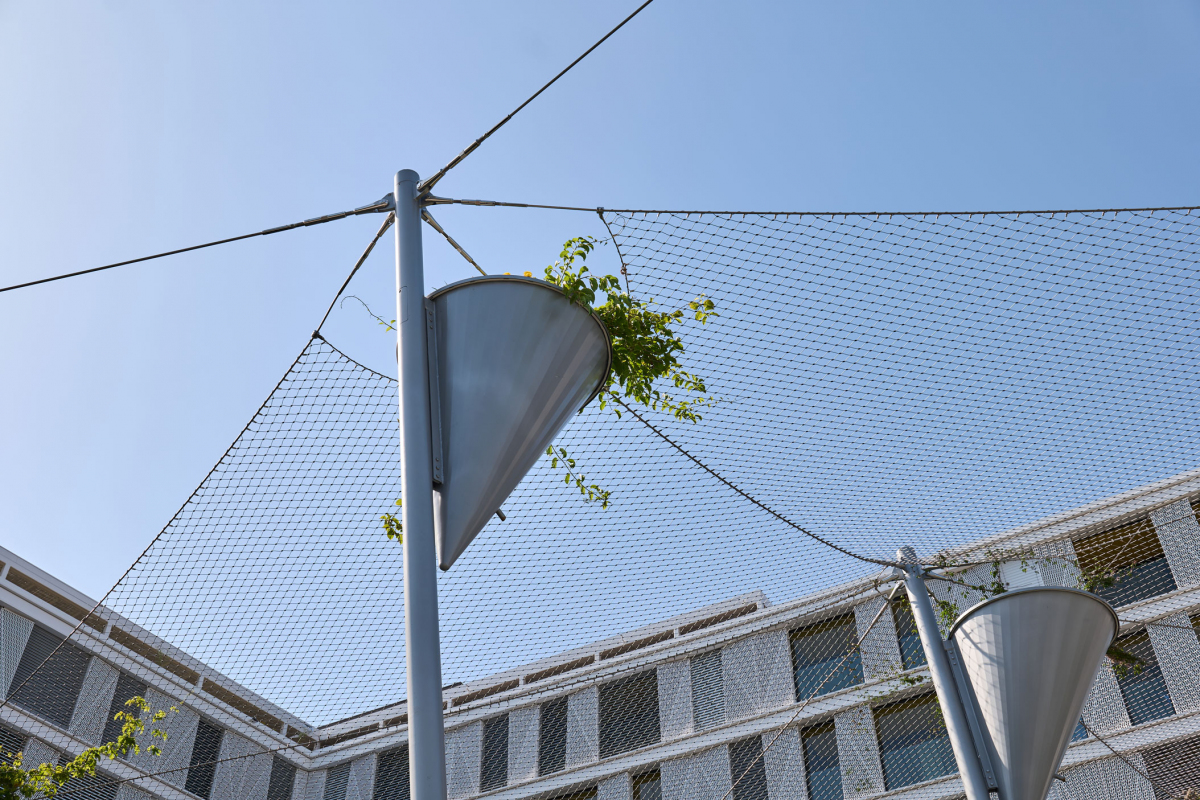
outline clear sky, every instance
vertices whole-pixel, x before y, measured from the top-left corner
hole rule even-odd
[[[1186,2],[967,4],[658,1],[521,114],[437,187],[442,195],[594,207],[817,211],[1039,209],[1200,204],[1200,7]],[[629,12],[635,3],[68,3],[0,2],[0,283],[13,283],[265,228],[372,202],[389,190],[397,168],[431,174]],[[203,478],[293,360],[381,219],[366,217],[0,295],[0,543],[95,596],[109,587]],[[452,207],[435,211],[441,222],[489,271],[541,270],[568,236],[604,232],[594,214]],[[326,326],[331,342],[389,374],[393,343],[352,300]],[[391,241],[378,250],[350,290],[391,319]],[[431,287],[473,274],[459,257],[427,231],[426,270]]]

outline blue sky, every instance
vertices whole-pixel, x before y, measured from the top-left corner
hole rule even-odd
[[[1200,181],[1200,9],[1190,3],[1080,3],[902,7],[879,3],[722,3],[659,0],[520,115],[438,186],[442,195],[604,207],[837,211],[1128,207],[1197,204]],[[277,225],[370,202],[390,190],[395,169],[432,173],[630,11],[633,3],[274,3],[179,6],[146,3],[40,4],[0,4],[0,283],[13,283]],[[0,543],[93,595],[109,587],[205,475],[294,358],[380,219],[360,218],[0,296]],[[603,233],[594,214],[452,207],[437,212],[440,221],[488,270],[540,270],[569,235]],[[393,341],[351,302],[325,328],[332,342],[369,365],[389,373]],[[391,318],[391,243],[379,249],[350,290]],[[472,274],[457,254],[427,234],[427,275],[431,287]]]

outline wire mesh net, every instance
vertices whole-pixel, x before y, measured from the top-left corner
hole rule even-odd
[[[704,294],[718,313],[708,324],[681,323],[686,361],[719,400],[698,423],[586,407],[557,438],[583,472],[613,494],[608,510],[578,494],[547,461],[534,468],[451,571],[439,576],[451,799],[485,794],[695,800],[863,797],[929,783],[932,796],[955,796],[957,768],[904,595],[888,599],[887,563],[904,544],[944,572],[930,583],[944,631],[956,615],[997,592],[1041,584],[1084,587],[1117,607],[1125,627],[1083,710],[1052,797],[1176,797],[1199,785],[1194,712],[1200,709],[1200,594],[1197,350],[1199,217],[1192,209],[1135,212],[978,215],[793,215],[606,212],[632,294],[675,309]],[[10,564],[6,582],[80,623],[70,636],[20,607],[4,610],[0,634],[8,691],[0,747],[46,758],[113,738],[112,716],[135,694],[170,712],[165,753],[124,760],[195,796],[390,800],[408,796],[401,551],[379,525],[400,491],[395,383],[315,337],[208,477],[96,611],[31,568]],[[96,785],[68,787],[80,797],[110,796],[135,774],[116,768]]]

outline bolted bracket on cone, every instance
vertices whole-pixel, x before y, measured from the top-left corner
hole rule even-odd
[[[550,445],[567,421],[599,393],[611,369],[612,351],[608,332],[595,314],[568,300],[557,286],[538,279],[510,276],[488,276],[456,282],[433,293],[426,299],[429,330],[431,417],[433,452],[435,538],[440,569],[449,569]]]

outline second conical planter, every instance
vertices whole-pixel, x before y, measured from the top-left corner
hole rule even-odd
[[[971,608],[956,621],[951,631],[980,712],[984,740],[1003,800],[1044,800],[1078,721],[1088,693],[1107,650],[1120,626],[1113,608],[1093,594],[1054,586],[1009,591]]]
[[[598,393],[611,367],[611,345],[605,328],[596,315],[569,301],[556,286],[536,279],[507,276],[488,276],[454,283],[431,294],[436,320],[436,379],[439,389],[444,481],[434,491],[435,533],[440,568],[448,570],[537,461],[567,421]]]

